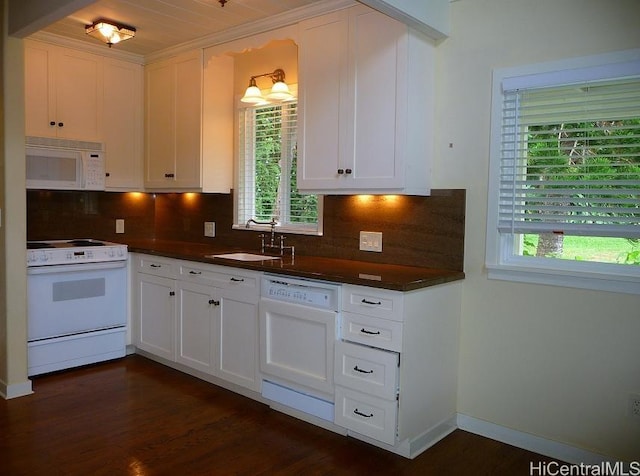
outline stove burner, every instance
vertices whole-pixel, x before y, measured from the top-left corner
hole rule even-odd
[[[86,246],[84,247],[95,246],[104,246],[104,243],[99,241],[89,240],[84,240],[81,239],[77,240],[71,240],[66,243],[75,247],[79,247]]]
[[[51,243],[41,242],[27,242],[27,249],[35,249],[52,248],[54,247]]]

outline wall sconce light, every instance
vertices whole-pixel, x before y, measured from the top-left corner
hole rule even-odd
[[[114,44],[131,38],[135,36],[136,28],[106,20],[101,19],[94,22],[94,23],[85,27],[85,33],[105,43],[110,47]]]
[[[294,98],[287,85],[284,81],[285,77],[285,72],[281,69],[276,69],[274,72],[267,73],[251,76],[249,84],[244,96],[241,99],[242,102],[252,104],[258,104],[273,101],[273,102],[290,100]],[[264,98],[259,88],[257,87],[256,78],[264,77],[270,77],[273,84],[270,93]]]

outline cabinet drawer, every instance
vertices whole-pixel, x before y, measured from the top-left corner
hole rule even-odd
[[[397,401],[382,399],[337,386],[335,394],[335,424],[393,446],[395,442],[397,420]]]
[[[182,263],[180,266],[180,277],[184,280],[206,284],[225,289],[233,288],[249,292],[253,291],[258,294],[258,280],[259,274],[238,270],[220,266],[205,266],[194,263]]]
[[[343,311],[347,311],[382,318],[400,321],[403,319],[403,309],[404,299],[401,292],[357,286],[347,285],[343,287]]]
[[[342,316],[341,334],[343,339],[349,341],[397,352],[401,352],[402,348],[402,332],[403,324],[400,322],[376,318],[363,315],[345,312]]]
[[[347,342],[337,342],[335,348],[334,371],[334,380],[336,384],[371,395],[392,400],[396,399],[399,354]]]
[[[162,277],[175,278],[177,275],[177,268],[174,261],[166,260],[159,258],[145,255],[139,257],[138,262],[137,271]]]

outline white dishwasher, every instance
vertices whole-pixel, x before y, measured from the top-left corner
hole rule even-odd
[[[334,351],[336,342],[339,338],[340,320],[340,285],[316,280],[297,279],[275,275],[266,275],[262,277],[259,309],[260,329],[260,369],[262,376],[262,395],[269,400],[329,421],[334,420]]]

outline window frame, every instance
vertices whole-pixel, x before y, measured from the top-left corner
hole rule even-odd
[[[503,88],[505,82],[511,89],[517,87],[526,88],[564,85],[591,79],[607,79],[640,74],[640,49],[635,49],[585,57],[568,59],[544,63],[497,69],[493,71],[491,110],[491,125],[485,265],[489,279],[549,285],[635,294],[640,294],[640,266],[619,264],[575,261],[553,258],[522,256],[516,254],[515,235],[498,231],[500,200],[499,196],[501,151]]]
[[[238,146],[236,150],[235,185],[236,192],[234,198],[234,222],[231,229],[239,229],[259,231],[271,231],[270,225],[252,223],[248,226],[239,220],[241,204],[256,197],[253,192],[240,194],[241,178],[240,168],[244,167],[247,171],[246,160],[242,155],[246,153],[245,141],[238,128]],[[290,223],[277,223],[276,232],[282,233],[321,236],[323,232],[323,196],[316,194],[318,198],[317,205],[317,227],[302,224],[298,225]],[[244,104],[237,100],[237,125],[241,121],[245,111],[261,107],[286,106],[287,102],[252,105]],[[291,190],[291,179],[284,180],[281,176],[281,185],[284,185],[283,192],[288,198]],[[282,204],[284,213],[288,214],[292,204],[288,200]],[[248,152],[256,159],[252,151],[256,144],[252,140]],[[255,176],[255,160],[252,160],[249,168]],[[287,165],[291,163],[292,157],[286,157]],[[297,89],[294,85],[289,87],[295,93]],[[247,186],[242,184],[243,189]],[[268,93],[263,90],[263,94]],[[296,97],[295,102],[299,102]]]

